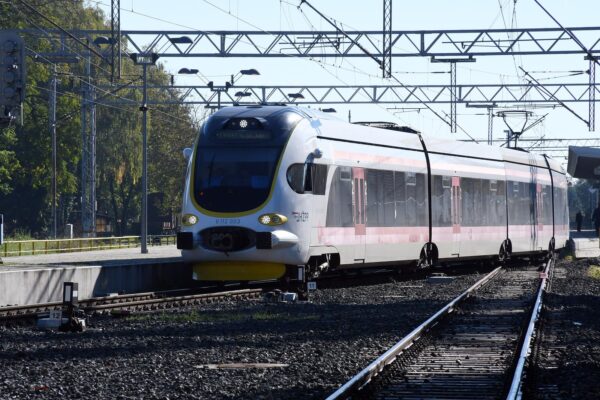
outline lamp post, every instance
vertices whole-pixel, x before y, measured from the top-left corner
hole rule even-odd
[[[297,106],[298,104],[297,100],[298,101],[299,100],[305,99],[305,97],[302,93],[298,92],[296,93],[289,93],[287,94],[288,98],[295,100],[296,100],[296,104]]]
[[[148,109],[147,104],[147,67],[154,65],[159,57],[156,53],[149,53],[147,54],[132,54],[131,57],[136,65],[141,65],[143,69],[143,97],[142,104],[139,109],[142,111],[142,145],[143,149],[142,172],[142,196],[141,231],[140,235],[141,239],[141,253],[145,254],[148,253],[147,244],[147,197],[148,193],[147,170],[147,113]]]

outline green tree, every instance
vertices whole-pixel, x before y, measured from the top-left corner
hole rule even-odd
[[[23,107],[24,124],[0,132],[0,208],[7,218],[8,228],[31,232],[34,236],[45,237],[48,232],[52,200],[49,188],[52,180],[51,157],[51,138],[49,128],[49,85],[53,67],[42,58],[27,57],[27,92]],[[127,88],[118,92],[117,96],[136,100],[130,105],[112,105],[117,97],[105,94],[103,87],[110,87],[109,64],[93,55],[91,84],[98,87],[97,116],[97,198],[99,212],[107,214],[113,222],[117,234],[129,233],[136,227],[140,212],[141,170],[141,113],[137,110],[141,102],[141,91]],[[78,222],[81,213],[71,211],[80,209],[79,199],[81,191],[81,94],[85,73],[86,48],[71,43],[67,50],[79,56],[80,60],[77,64],[58,64],[57,129],[57,184],[65,222]],[[180,104],[151,107],[149,113],[149,191],[165,193],[162,209],[165,213],[179,208],[183,186],[184,161],[180,149],[192,145],[195,134],[192,110]],[[108,29],[108,24],[102,11],[81,0],[29,0],[31,4],[42,14],[65,29]],[[29,51],[40,54],[52,52],[54,43],[46,38],[43,30],[55,29],[46,19],[28,10],[18,2],[0,3],[0,29],[38,28],[39,34],[27,35],[26,40]],[[141,83],[141,70],[128,59],[123,59],[123,78],[119,85],[129,81],[135,84]],[[150,69],[150,83],[167,84],[169,76],[161,65]],[[157,99],[178,99],[181,94],[172,89],[167,93],[151,93]]]

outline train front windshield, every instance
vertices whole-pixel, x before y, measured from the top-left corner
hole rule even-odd
[[[240,212],[254,209],[262,204],[268,198],[281,149],[277,147],[255,146],[235,147],[231,146],[223,147],[201,147],[197,154],[195,184],[195,192],[197,201],[200,206],[208,210],[218,212]]]
[[[232,118],[225,121],[217,119],[208,123],[202,131],[198,143],[194,169],[194,196],[198,205],[208,211],[230,213],[250,211],[260,206],[268,199],[282,152],[291,130],[287,126],[268,122],[266,119],[250,118]]]

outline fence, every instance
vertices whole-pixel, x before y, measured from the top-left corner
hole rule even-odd
[[[6,257],[28,255],[59,253],[91,251],[137,247],[141,245],[140,236],[124,236],[122,237],[84,238],[68,239],[40,240],[11,241],[7,241],[0,245],[0,256]],[[148,245],[155,246],[174,244],[176,243],[175,236],[169,235],[148,235]]]

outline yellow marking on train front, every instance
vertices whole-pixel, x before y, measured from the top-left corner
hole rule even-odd
[[[198,263],[193,266],[193,272],[195,272],[198,280],[209,281],[239,281],[262,280],[277,279],[283,276],[285,272],[285,264],[263,262],[247,261],[234,262],[230,261],[223,262],[208,262]]]

